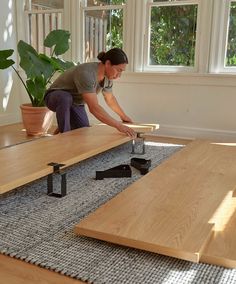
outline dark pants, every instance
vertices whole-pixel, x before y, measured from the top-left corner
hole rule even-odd
[[[89,125],[89,121],[85,109],[84,105],[77,105],[73,104],[73,100],[72,96],[69,92],[61,90],[56,90],[49,92],[45,97],[45,101],[46,105],[51,111],[56,112],[56,116],[59,130],[61,133],[72,130],[73,129],[84,127],[88,127]]]

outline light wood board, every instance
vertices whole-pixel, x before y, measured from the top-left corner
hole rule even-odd
[[[216,227],[209,243],[206,247],[201,257],[200,261],[217,265],[223,266],[229,268],[236,268],[236,209],[236,199],[234,196],[232,199],[232,192],[229,192],[228,197],[227,205],[224,211],[226,211],[219,218],[219,223]]]
[[[132,123],[122,123],[125,125],[133,129],[136,133],[140,133],[142,134],[146,133],[150,133],[154,131],[159,129],[159,124],[153,124],[143,123],[136,122]],[[98,125],[106,125],[102,123],[101,123]]]
[[[154,131],[158,129],[159,129],[159,124],[152,124],[140,123],[136,122],[131,124],[129,123],[123,123],[126,125],[131,128],[137,133],[149,133]]]
[[[222,201],[229,200],[227,196],[234,191],[236,183],[236,148],[213,144],[208,141],[197,140],[190,143],[182,150],[175,154],[169,159],[133,184],[113,199],[102,206],[75,226],[75,233],[115,243],[158,253],[196,262],[198,262],[213,233],[215,227],[220,227],[217,223],[221,215],[225,213],[225,209],[231,203]]]
[[[103,125],[79,129],[49,137],[14,146],[0,150],[0,162],[1,166],[0,177],[0,194],[22,185],[52,173],[52,167],[47,165],[48,163],[53,162],[65,164],[67,166],[71,165],[107,150],[122,144],[132,139],[119,132],[115,129],[111,127]]]

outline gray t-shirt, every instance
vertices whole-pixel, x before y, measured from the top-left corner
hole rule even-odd
[[[100,85],[97,78],[98,74],[98,62],[94,62],[90,63],[86,63],[75,66],[69,69],[59,76],[53,83],[47,91],[59,89],[64,90],[70,92],[73,98],[73,103],[78,104],[84,104],[82,96],[83,93],[94,93],[98,94],[100,91],[105,92],[112,92],[112,88],[113,82],[106,77],[105,78],[103,84],[104,85]]]

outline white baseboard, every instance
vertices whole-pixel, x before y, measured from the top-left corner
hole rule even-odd
[[[0,114],[0,125],[5,125],[21,122],[22,120],[20,112],[16,112],[18,113],[12,113]]]
[[[217,129],[194,128],[193,128],[181,126],[165,125],[160,125],[160,126],[159,130],[156,130],[152,135],[180,138],[191,139],[204,139],[215,140],[221,142],[236,142],[236,131],[229,131]]]

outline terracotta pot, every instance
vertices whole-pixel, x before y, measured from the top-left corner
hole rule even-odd
[[[47,133],[49,129],[52,124],[53,118],[53,112],[51,111],[46,107],[34,107],[33,108],[31,104],[23,104],[19,107],[21,107],[22,118],[25,129],[28,136],[41,136],[47,134]]]

